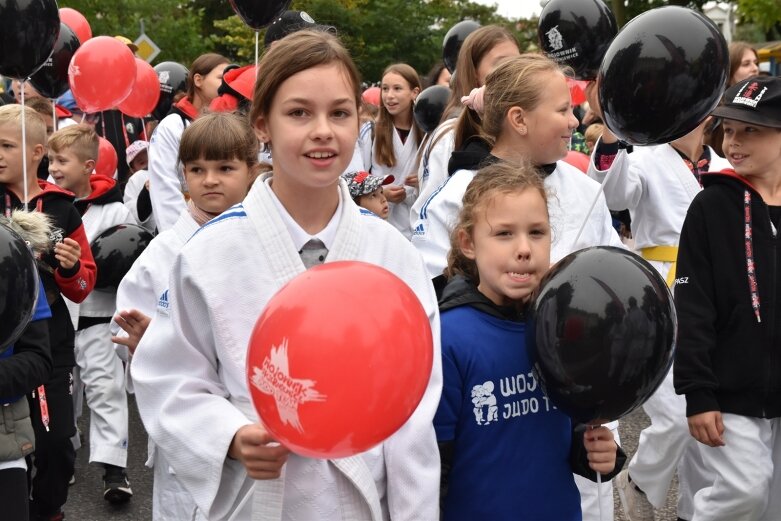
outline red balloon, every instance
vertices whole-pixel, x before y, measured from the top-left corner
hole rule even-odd
[[[95,167],[95,174],[113,178],[118,165],[118,157],[115,149],[111,142],[101,136],[98,136],[99,141],[98,158]]]
[[[93,113],[113,108],[121,102],[130,94],[136,79],[136,67],[134,55],[127,46],[115,38],[104,36],[99,36],[89,40],[80,46],[73,55],[68,71],[69,83],[75,100],[83,112]]]
[[[272,297],[257,322],[250,338],[247,361],[248,388],[261,422],[279,442],[300,455],[319,458],[341,458],[364,452],[385,440],[404,424],[419,404],[430,378],[433,354],[431,329],[427,315],[413,291],[398,277],[381,267],[359,261],[339,261],[314,267],[293,279]]]
[[[143,60],[135,57],[136,73],[136,79],[132,91],[117,107],[122,113],[129,116],[141,118],[146,116],[152,112],[156,106],[160,97],[160,83],[156,72],[153,67]]]
[[[80,43],[83,44],[88,40],[92,38],[92,33],[91,28],[86,18],[77,10],[65,7],[59,9],[60,21],[69,27],[76,35]]]
[[[590,159],[588,155],[578,151],[570,150],[564,159],[565,162],[575,167],[585,173],[587,173]]]
[[[573,106],[579,105],[587,101],[586,90],[589,83],[588,81],[578,80],[567,77],[567,83],[569,87]]]

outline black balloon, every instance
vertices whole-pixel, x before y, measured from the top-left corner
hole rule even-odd
[[[417,126],[427,133],[436,129],[440,122],[449,99],[451,92],[449,88],[441,85],[434,85],[427,88],[421,93],[416,98],[413,109],[413,115]]]
[[[234,11],[242,20],[249,27],[257,31],[267,26],[286,11],[290,5],[292,0],[229,0]]]
[[[452,74],[455,71],[459,53],[464,41],[471,33],[480,28],[480,24],[470,19],[459,22],[449,29],[444,38],[443,45],[443,60],[446,67]]]
[[[652,266],[640,257],[626,250],[612,247],[593,247],[570,254],[555,265],[543,279],[530,307],[527,335],[528,352],[538,381],[553,404],[577,422],[599,424],[618,419],[642,404],[661,383],[672,363],[677,323],[673,301],[665,282]]]
[[[610,43],[618,31],[617,24],[611,11],[602,0],[552,0],[545,5],[540,15],[538,25],[538,36],[541,48],[548,57],[561,64],[572,68],[577,79],[592,80],[596,77],[602,59]]]
[[[26,79],[43,65],[52,52],[60,30],[60,24],[58,8],[55,0],[0,0],[0,75],[18,79]]]
[[[154,69],[157,72],[160,85],[160,97],[156,106],[152,113],[153,118],[157,120],[162,120],[169,112],[173,103],[174,98],[177,93],[186,91],[187,85],[188,69],[179,63],[170,61],[165,61],[155,66]]]
[[[728,79],[729,57],[727,44],[716,25],[703,15],[690,9],[674,6],[667,6],[648,11],[631,20],[619,33],[608,48],[598,75],[598,94],[605,122],[610,130],[621,139],[631,144],[648,145],[667,143],[687,134],[699,125],[718,104]]]
[[[80,45],[79,39],[70,27],[61,22],[59,35],[55,43],[53,52],[50,57],[45,63],[30,79],[31,85],[43,96],[47,98],[57,98],[62,95],[69,89],[68,68],[73,55]]]
[[[139,226],[131,224],[122,224],[109,228],[96,237],[90,245],[97,269],[96,289],[116,289],[121,281],[132,265],[151,241],[153,237],[151,233]]]
[[[39,288],[39,277],[33,255],[24,240],[16,233],[4,225],[0,225],[0,354],[17,340],[31,319],[35,309]]]

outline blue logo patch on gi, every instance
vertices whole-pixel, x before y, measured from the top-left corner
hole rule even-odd
[[[157,308],[158,313],[168,316],[169,315],[170,307],[168,296],[169,291],[167,288],[161,295],[158,301]]]

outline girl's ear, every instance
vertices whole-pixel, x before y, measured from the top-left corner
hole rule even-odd
[[[256,135],[260,142],[267,146],[270,143],[271,139],[268,129],[268,124],[266,116],[260,115],[255,121],[253,127]]]
[[[193,84],[194,84],[196,88],[200,89],[201,88],[203,84],[204,76],[196,73],[193,77]]]
[[[464,229],[459,229],[457,235],[457,240],[458,246],[462,254],[467,258],[471,260],[475,259],[474,247],[474,243],[471,236]]]
[[[526,116],[525,112],[521,107],[513,106],[508,111],[506,115],[506,120],[508,124],[513,130],[522,135],[526,135],[527,131],[527,127],[525,117]]]
[[[412,99],[415,100],[419,94],[420,94],[421,90],[419,87],[415,87],[412,91]]]

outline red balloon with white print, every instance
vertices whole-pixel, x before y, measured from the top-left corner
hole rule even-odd
[[[295,453],[309,457],[334,459],[351,456],[373,448],[395,433],[410,417],[418,406],[430,379],[433,360],[433,339],[428,316],[414,292],[397,276],[379,266],[357,261],[338,261],[313,267],[290,281],[273,296],[257,321],[249,342],[247,361],[247,376],[251,397],[261,422],[274,438]]]

